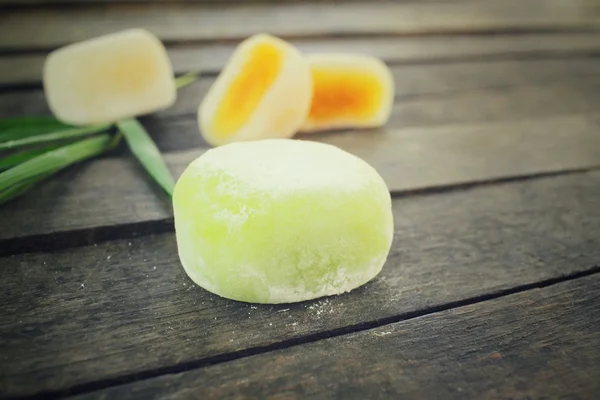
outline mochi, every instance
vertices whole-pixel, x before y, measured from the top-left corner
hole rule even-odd
[[[340,53],[306,54],[311,70],[313,85],[313,95],[309,114],[300,130],[305,133],[331,129],[377,127],[384,125],[390,117],[395,93],[393,77],[387,65],[377,58],[368,55]]]
[[[257,34],[240,43],[200,104],[198,110],[198,122],[200,133],[209,144],[216,146],[234,142],[270,138],[288,138],[293,136],[305,120],[309,110],[312,93],[311,73],[307,61],[295,47],[285,41],[267,34]]]
[[[72,44],[53,51],[47,57],[44,65],[43,80],[45,95],[49,106],[55,117],[65,123],[79,125],[115,122],[122,119],[152,112],[172,106],[176,99],[176,88],[171,64],[166,50],[160,40],[147,31],[140,29],[131,29]]]
[[[254,303],[292,303],[351,291],[377,276],[385,263],[393,238],[393,222],[390,193],[381,176],[365,161],[334,146],[317,142],[292,139],[265,139],[256,141],[238,142],[212,148],[191,163],[177,181],[173,196],[174,218],[178,252],[181,263],[187,274],[196,284],[213,293],[229,299]]]

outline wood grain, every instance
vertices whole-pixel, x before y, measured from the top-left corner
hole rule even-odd
[[[510,60],[475,62],[461,62],[445,64],[432,64],[398,65],[391,68],[395,85],[396,100],[404,100],[418,96],[430,96],[454,92],[498,88],[504,88],[514,86],[549,84],[564,80],[579,80],[583,83],[600,75],[600,57],[580,58],[573,57],[566,59],[544,60]],[[180,91],[175,105],[167,110],[153,114],[157,116],[172,116],[196,114],[198,106],[212,83],[212,78],[202,80]],[[4,111],[6,102],[0,94],[0,113]],[[32,105],[37,101],[31,100]]]
[[[153,398],[252,399],[293,399],[316,398],[361,399],[417,399],[432,398],[455,399],[593,399],[600,390],[600,336],[600,276],[596,275],[494,300],[450,310],[361,332],[179,374],[172,374],[81,396],[73,399]]]
[[[405,128],[478,123],[498,121],[513,121],[523,119],[600,111],[600,75],[595,75],[527,86],[513,86],[464,91],[451,92],[435,95],[420,95],[401,98],[394,104],[390,118],[386,126],[386,130]],[[186,115],[175,118],[158,116],[150,116],[140,119],[160,149],[164,151],[176,151],[208,146],[199,133],[196,115]],[[299,138],[314,139],[328,136],[324,133],[319,135],[298,135]],[[366,130],[364,134],[369,135],[380,130]]]
[[[520,121],[391,130],[377,130],[369,132],[348,132],[310,137],[315,140],[335,145],[366,160],[381,174],[391,191],[396,194],[519,177],[600,167],[600,120],[597,114],[589,115],[582,114]],[[147,178],[144,172],[133,159],[119,159],[109,158],[85,164],[43,184],[35,192],[24,196],[0,209],[0,220],[4,223],[0,234],[0,255],[10,253],[89,243],[99,239],[171,230],[171,204]],[[205,150],[201,149],[164,155],[176,178],[189,163]]]
[[[381,275],[369,284],[346,295],[292,305],[256,306],[229,301],[215,296],[192,284],[179,264],[173,234],[168,234],[61,251],[6,257],[0,260],[0,339],[0,396],[28,395],[45,391],[77,392],[130,379],[167,372],[177,364],[181,368],[205,365],[249,352],[261,352],[290,342],[314,340],[325,332],[337,329],[353,329],[390,318],[422,312],[446,304],[485,295],[493,295],[537,282],[587,270],[597,265],[600,255],[600,172],[595,172],[476,188],[470,190],[394,199],[395,237],[388,261]]]
[[[106,3],[139,3],[143,4],[160,3],[188,3],[211,4],[217,4],[222,5],[223,0],[0,0],[0,5],[22,6],[37,5],[48,5],[52,6],[92,4],[97,3],[101,4]],[[277,3],[286,2],[303,2],[307,0],[228,0],[227,3],[256,3],[261,4],[277,2]],[[314,3],[321,2],[339,2],[340,0],[309,0]],[[375,2],[378,1],[384,2],[388,1],[409,2],[414,0],[371,0]],[[342,0],[340,1],[347,2],[357,1],[359,2],[365,0]],[[428,1],[440,1],[438,0],[418,0],[423,2]]]
[[[289,41],[305,53],[338,52],[347,52],[368,54],[382,59],[390,64],[407,63],[439,62],[468,59],[472,60],[523,57],[561,57],[595,53],[600,51],[600,36],[595,33],[548,33],[546,34],[496,35],[473,36],[467,35],[420,37],[393,37],[298,39],[293,38]],[[215,42],[203,44],[170,46],[168,51],[174,70],[178,73],[200,70],[205,73],[214,74],[222,69],[236,47],[237,43],[226,43]],[[0,58],[0,85],[31,84],[40,83],[45,54],[16,54]]]
[[[0,16],[0,49],[5,50],[50,48],[133,27],[145,28],[166,42],[222,39],[239,40],[256,33],[265,31],[283,37],[318,37],[332,35],[392,34],[396,35],[448,33],[554,30],[574,30],[600,28],[599,3],[595,0],[530,0],[525,4],[519,0],[505,0],[501,2],[379,2],[375,8],[371,2],[326,3],[229,4],[225,8],[190,4],[155,5],[102,5],[72,8],[30,10],[9,9]]]
[[[393,66],[392,71],[396,88],[397,101],[417,96],[430,96],[454,92],[508,87],[513,86],[551,84],[560,81],[580,81],[583,87],[588,80],[600,77],[600,57],[575,57],[567,59],[539,60],[511,60],[408,65]],[[42,90],[34,90],[6,91],[0,92],[0,117],[26,115],[49,115],[50,113]],[[215,77],[209,76],[179,91],[177,101],[174,106],[164,111],[154,113],[153,117],[166,117],[196,114],[198,106],[214,81]]]

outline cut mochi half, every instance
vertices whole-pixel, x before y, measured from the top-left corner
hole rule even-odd
[[[305,133],[332,129],[376,127],[384,125],[390,117],[395,93],[393,76],[386,64],[377,58],[371,56],[356,54],[334,53],[324,53],[306,55],[311,69],[313,84],[313,95],[309,114],[300,130]]]
[[[176,99],[176,90],[172,68],[167,52],[160,40],[150,33],[141,29],[131,29],[72,44],[56,50],[49,54],[44,64],[43,79],[45,95],[49,106],[55,117],[65,123],[79,125],[114,122],[122,119],[152,112],[172,106]]]
[[[312,94],[312,81],[308,62],[294,46],[278,38],[265,34],[257,34],[241,42],[201,103],[198,110],[199,128],[202,135],[209,144],[216,146],[238,141],[245,141],[268,138],[289,138],[296,133],[306,118],[309,110]]]

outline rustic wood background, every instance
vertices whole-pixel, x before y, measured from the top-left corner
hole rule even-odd
[[[67,170],[24,197],[0,208],[0,398],[125,398],[278,399],[323,398],[364,399],[412,398],[477,399],[595,399],[600,391],[600,13],[600,0],[354,0],[350,1],[64,0],[0,0],[0,116],[50,115],[41,86],[41,68],[48,51],[71,42],[132,27],[148,28],[166,42],[177,73],[201,69],[202,79],[180,91],[177,104],[168,110],[141,118],[176,175],[207,148],[197,130],[196,108],[238,42],[253,33],[266,32],[283,37],[307,52],[350,51],[375,55],[388,63],[394,74],[397,94],[390,122],[385,128],[320,134],[303,137],[334,144],[367,160],[382,174],[392,194],[396,229],[390,257],[380,277],[350,294],[297,304],[273,306],[243,304],[219,298],[194,285],[185,275],[177,256],[170,202],[122,147],[108,155]]]

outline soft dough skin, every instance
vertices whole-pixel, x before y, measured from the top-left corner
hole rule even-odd
[[[310,105],[312,93],[311,73],[307,61],[294,46],[278,38],[264,34],[259,34],[246,39],[238,46],[221,73],[200,104],[198,111],[199,128],[202,135],[209,144],[216,146],[239,141],[245,141],[266,138],[289,138],[295,134],[306,118]]]
[[[80,125],[115,122],[121,119],[153,112],[173,106],[177,96],[171,63],[166,50],[160,40],[150,33],[141,29],[133,29],[102,36],[63,47],[49,54],[44,65],[43,77],[45,94],[50,108],[57,119],[69,124]]]
[[[220,296],[239,301],[259,303],[282,303],[297,302],[350,291],[373,279],[382,269],[392,242],[393,226],[390,195],[385,183],[376,171],[364,161],[333,146],[316,142],[287,139],[269,139],[229,144],[209,150],[189,165],[176,184],[173,199],[177,244],[181,262],[189,277],[202,287]]]
[[[376,127],[384,125],[390,117],[395,92],[393,77],[387,65],[379,59],[366,55],[338,53],[308,54],[306,58],[310,64],[313,84],[313,95],[309,114],[300,131],[305,133],[331,129]]]

